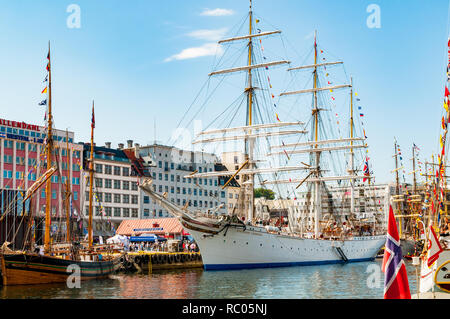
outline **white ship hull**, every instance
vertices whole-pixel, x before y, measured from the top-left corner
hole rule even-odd
[[[190,226],[186,220],[182,220],[183,224],[193,237],[197,243],[201,253],[205,270],[215,270],[276,267],[315,265],[354,262],[373,261],[386,240],[386,236],[363,237],[342,241],[306,239],[302,238],[268,233],[264,228],[249,226],[245,229],[230,227],[217,234],[209,234]],[[339,253],[339,247],[344,256]]]

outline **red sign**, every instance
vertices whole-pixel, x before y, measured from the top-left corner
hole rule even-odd
[[[28,124],[24,122],[19,122],[1,119],[0,120],[0,125],[10,126],[11,127],[24,129],[36,131],[40,132],[40,128],[38,125],[34,125]]]

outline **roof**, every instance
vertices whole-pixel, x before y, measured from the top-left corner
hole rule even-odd
[[[152,219],[130,220],[124,220],[117,229],[116,234],[129,236],[134,235],[138,235],[144,233],[150,234],[151,233],[156,234],[160,234],[164,235],[166,233],[172,234],[177,233],[182,233],[183,229],[181,224],[177,218],[162,218],[158,219]]]

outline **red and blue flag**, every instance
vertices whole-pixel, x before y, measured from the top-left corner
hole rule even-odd
[[[403,258],[397,226],[392,207],[390,207],[388,225],[388,231],[383,261],[382,270],[385,274],[384,295],[384,299],[411,299],[411,297],[405,264]]]

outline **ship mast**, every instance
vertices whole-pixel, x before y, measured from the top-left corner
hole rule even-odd
[[[252,38],[253,21],[252,0],[250,0],[249,15],[249,31],[248,54],[248,86],[246,90],[248,97],[247,102],[248,106],[247,115],[247,126],[253,126],[253,116],[252,112],[253,104],[253,94],[252,71],[252,53],[253,45]],[[248,185],[249,206],[247,218],[250,223],[254,216],[254,175],[252,174],[244,179],[250,182],[250,185]],[[254,138],[247,139],[246,137],[245,142],[245,159],[248,163],[249,168],[252,169],[253,167],[253,162]],[[252,134],[251,129],[247,134]]]
[[[70,177],[70,152],[68,140],[68,132],[66,129],[66,146],[67,152],[66,156],[67,170],[66,192],[65,204],[66,208],[66,232],[67,240],[69,243],[71,239],[71,235],[70,210],[70,198],[71,194]]]
[[[417,186],[416,179],[416,167],[415,162],[416,164],[415,157],[415,148],[413,144],[412,153],[413,169],[413,192],[415,195]]]
[[[49,40],[48,59],[48,108],[47,121],[48,119],[47,128],[47,155],[46,153],[47,161],[47,171],[51,169],[52,165],[53,144],[52,127],[52,109],[51,86],[51,72],[50,49],[50,42]],[[51,191],[52,193],[51,179],[48,179],[46,183],[46,198],[45,221],[44,249],[44,253],[49,253],[51,249],[50,226],[51,228]]]
[[[354,128],[353,107],[353,79],[351,78],[350,99],[350,132],[351,146],[355,145],[354,144],[353,141],[354,135],[353,126]],[[355,205],[354,186],[354,180],[351,180],[351,215],[352,217],[355,212]],[[350,167],[349,171],[350,175],[355,175],[354,164],[354,154],[353,147],[350,151]]]
[[[314,119],[314,141],[318,143],[318,128],[319,114],[317,88],[318,81],[317,66],[317,59],[318,55],[317,48],[317,31],[315,31],[314,46],[314,93],[314,108],[312,112]],[[320,174],[320,156],[321,152],[316,152],[316,161],[315,165],[317,170],[316,175],[318,181],[315,182],[315,228],[315,238],[318,238],[320,230],[319,227],[319,222],[321,206],[320,181],[319,182]],[[320,146],[317,144],[313,147],[317,149]]]
[[[94,113],[94,102],[93,100],[92,111],[91,136],[90,160],[89,163],[89,211],[88,234],[88,238],[89,250],[91,250],[93,245],[93,233],[92,229],[93,209],[92,205],[93,197],[93,183],[94,183],[93,179],[94,167],[93,163],[94,153],[94,130],[95,126]]]

